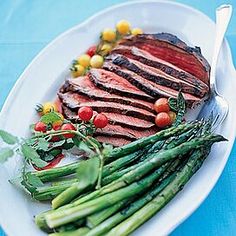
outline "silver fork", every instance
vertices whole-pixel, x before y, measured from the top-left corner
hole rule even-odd
[[[214,48],[213,52],[211,68],[210,77],[210,83],[211,93],[209,99],[206,101],[197,118],[198,119],[213,117],[212,130],[214,130],[223,122],[227,115],[228,111],[228,104],[226,100],[218,93],[216,85],[216,74],[217,62],[222,43],[232,14],[232,6],[230,5],[222,5],[216,9],[216,32]]]

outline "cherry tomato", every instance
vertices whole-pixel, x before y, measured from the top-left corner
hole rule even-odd
[[[34,166],[33,165],[34,169],[35,169],[39,171],[42,170],[50,169],[57,165],[61,160],[64,156],[64,154],[60,154],[58,155],[50,162],[49,163],[49,164],[42,168],[41,168]]]
[[[93,121],[94,124],[96,128],[105,128],[103,127],[107,126],[108,122],[108,118],[103,114],[99,114],[97,115],[96,115]]]
[[[61,128],[61,130],[76,130],[75,126],[73,124],[67,123],[69,124],[63,124]],[[72,138],[76,135],[72,134],[64,134],[62,135],[66,138]]]
[[[171,123],[173,123],[175,121],[176,117],[176,113],[172,111],[169,111],[168,114],[169,115],[171,119]]]
[[[97,46],[95,45],[93,46],[92,46],[87,50],[86,54],[88,54],[91,58],[94,54],[95,55],[97,48]]]
[[[40,132],[46,132],[47,130],[47,125],[44,123],[40,121],[36,123],[34,127],[34,130]]]
[[[78,111],[78,115],[81,120],[84,121],[89,121],[91,119],[93,115],[93,111],[91,107],[85,106],[86,107],[81,107]]]
[[[172,122],[170,116],[169,117],[168,113],[164,112],[160,112],[159,115],[158,113],[155,119],[155,122],[158,127],[163,128],[168,126],[171,125]]]
[[[116,28],[119,33],[125,35],[123,34],[128,34],[130,30],[130,24],[129,22],[125,20],[122,20],[118,22],[116,26]]]
[[[161,98],[157,100],[154,105],[154,108],[157,113],[164,112],[168,112],[170,111],[169,102],[168,104],[168,99],[166,98]]]
[[[59,123],[55,122],[54,122],[52,126],[53,130],[57,131],[61,129],[62,123],[57,122]],[[53,136],[50,140],[50,141],[55,142],[60,141],[61,137],[60,139],[60,136],[56,135],[57,136]]]

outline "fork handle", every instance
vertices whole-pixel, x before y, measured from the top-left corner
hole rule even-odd
[[[210,77],[211,85],[215,84],[216,68],[219,54],[224,37],[232,14],[232,6],[230,5],[224,5],[226,4],[222,5],[216,9],[216,31],[214,47],[213,52],[211,67]]]

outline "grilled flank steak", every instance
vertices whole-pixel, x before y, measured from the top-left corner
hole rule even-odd
[[[124,37],[105,59],[102,69],[91,69],[86,76],[75,78],[68,78],[60,90],[58,95],[63,105],[63,112],[66,118],[75,122],[79,122],[77,114],[79,108],[85,106],[90,106],[96,112],[103,112],[107,117],[109,121],[109,125],[102,129],[98,129],[94,135],[100,142],[109,143],[115,146],[121,146],[141,137],[148,136],[158,131],[154,123],[155,115],[153,104],[159,97],[172,97],[176,98],[180,90],[182,92],[189,107],[195,106],[208,96],[209,92],[209,79],[210,67],[206,59],[202,56],[200,48],[196,47],[189,47],[182,41],[175,36],[167,33],[161,33],[157,34],[144,34]]]

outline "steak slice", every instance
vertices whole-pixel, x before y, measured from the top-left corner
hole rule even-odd
[[[203,93],[201,94],[205,94],[209,93],[209,87],[203,82],[191,74],[185,71],[184,71],[170,63],[167,62],[152,55],[146,51],[143,50],[136,47],[135,47],[119,45],[112,50],[111,54],[120,54],[132,59],[136,60],[142,63],[160,70],[169,75],[186,82],[194,86],[199,89]]]
[[[107,117],[109,121],[110,124],[116,125],[120,125],[123,127],[127,127],[139,130],[142,129],[149,129],[154,127],[156,125],[152,122],[148,121],[137,118],[130,116],[114,113],[105,113],[103,112]]]
[[[206,93],[200,89],[195,86],[188,83],[182,80],[173,77],[167,74],[166,74],[160,70],[150,66],[144,64],[135,60],[127,58],[127,57],[117,54],[118,55],[113,55],[109,57],[115,65],[117,65],[132,71],[148,80],[155,82],[157,84],[164,86],[169,87],[175,90],[184,92],[201,97],[201,98],[205,96]]]
[[[152,122],[151,122],[137,118],[116,113],[105,113],[103,112],[107,117],[109,121],[110,124],[116,125],[120,125],[123,127],[127,127],[132,128],[138,130],[143,129],[147,129],[152,128],[156,125]],[[75,122],[79,120],[78,119],[77,112],[72,110],[69,108],[65,106],[63,106],[63,112],[65,117],[70,120]]]
[[[153,102],[155,99],[144,92],[140,90],[136,87],[123,78],[111,72],[107,71],[103,69],[91,69],[89,75],[90,79],[93,81],[96,86],[105,90],[109,92],[110,93],[114,93],[123,96],[140,99],[142,100],[149,101]]]
[[[94,111],[101,112],[108,112],[121,114],[129,116],[131,116],[149,121],[154,122],[155,116],[154,114],[146,110],[139,108],[127,105],[111,102],[107,102],[95,100],[79,94],[72,92],[68,92],[66,93],[58,93],[58,95],[60,99],[63,104],[71,109],[76,110],[77,110],[81,107],[87,106],[91,107]]]
[[[103,143],[110,144],[116,147],[123,146],[131,142],[131,140],[129,140],[122,138],[111,137],[103,136],[98,135],[97,137],[96,135],[96,139],[100,142]]]
[[[107,126],[102,129],[97,129],[94,136],[99,135],[113,137],[127,138],[128,139],[135,140],[140,138],[149,136],[154,134],[159,130],[155,127],[151,128],[152,129],[140,130],[135,130],[131,128],[123,127],[118,125],[114,125],[108,124]]]
[[[83,76],[85,77],[74,78],[72,79],[68,79],[61,90],[63,92],[69,91],[73,91],[78,93],[82,95],[84,95],[97,100],[111,102],[115,102],[140,108],[147,110],[151,112],[154,112],[154,108],[153,103],[137,99],[121,96],[111,93],[110,93],[95,86],[88,76]]]
[[[108,70],[113,72],[126,79],[130,82],[136,86],[141,90],[149,94],[157,99],[157,98],[162,97],[172,97],[177,98],[179,92],[171,88],[160,85],[157,84],[144,78],[137,74],[129,70],[125,69],[113,64],[112,62],[106,61],[105,62],[103,66],[103,67]],[[199,103],[200,103],[200,98],[197,97],[190,94],[184,93],[183,94],[183,95],[186,101],[189,106],[193,106]]]
[[[195,48],[187,46],[185,43],[175,36],[171,34],[167,33],[159,33],[157,34],[142,34],[135,36],[128,36],[121,40],[120,44],[123,45],[135,46],[144,50],[148,52],[156,57],[169,62],[186,71],[194,75],[205,83],[209,86],[209,80],[210,66],[206,59],[202,56],[201,51],[199,47],[195,47]]]

